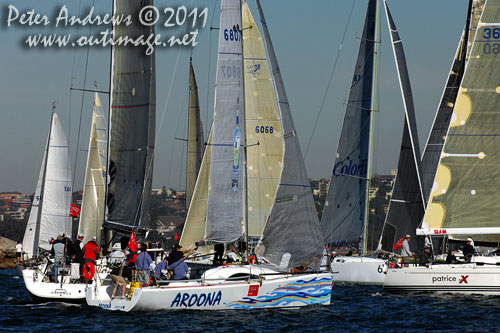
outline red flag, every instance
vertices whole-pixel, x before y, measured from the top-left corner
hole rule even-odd
[[[131,252],[135,252],[138,248],[138,244],[133,230],[132,232],[128,243],[128,247]]]
[[[69,216],[72,217],[78,218],[79,214],[79,213],[81,209],[75,205],[71,203],[70,204],[70,209]]]
[[[175,235],[174,240],[176,243],[179,239],[179,237],[176,231]]]
[[[394,246],[394,250],[398,250],[396,249],[401,248],[403,242],[405,238],[406,237],[402,237]]]

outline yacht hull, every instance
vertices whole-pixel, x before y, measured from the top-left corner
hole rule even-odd
[[[85,303],[85,284],[81,283],[63,283],[43,282],[43,280],[40,273],[37,273],[35,269],[26,268],[22,273],[24,282],[33,300],[38,303],[47,302],[54,302],[52,301],[71,303]]]
[[[476,294],[491,295],[500,295],[500,266],[496,266],[496,262],[480,261],[482,259],[476,258],[475,263],[465,264],[436,264],[429,267],[407,267],[396,269],[388,269],[384,284],[384,289],[388,291],[397,292],[420,291],[429,291],[443,293]]]
[[[179,310],[187,309],[208,310],[254,309],[273,308],[296,308],[316,304],[326,305],[330,304],[332,284],[332,275],[328,273],[298,274],[294,275],[264,272],[269,275],[260,275],[258,269],[252,268],[252,276],[259,275],[263,278],[235,280],[226,279],[235,274],[248,274],[248,268],[227,266],[209,270],[205,275],[205,280],[192,281],[188,280],[174,281],[165,286],[155,286],[136,288],[129,299],[111,299],[111,293],[114,287],[94,283],[86,289],[86,300],[89,305],[96,306],[109,310],[134,311]],[[227,277],[218,281],[212,271],[223,271],[217,278]]]
[[[385,265],[385,261],[381,259],[365,257],[335,257],[331,265],[331,269],[333,276],[333,283],[340,283],[365,284],[372,285],[383,285],[386,274],[384,274]]]

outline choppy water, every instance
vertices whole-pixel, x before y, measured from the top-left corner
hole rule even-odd
[[[96,308],[55,303],[33,304],[21,278],[17,278],[15,270],[0,270],[0,330],[15,331],[52,331],[56,330],[75,331],[112,331],[198,332],[226,331],[231,332],[323,332],[328,331],[347,332],[395,332],[436,330],[454,332],[500,332],[500,297],[482,296],[465,296],[422,294],[409,294],[397,295],[384,292],[380,286],[334,286],[331,305],[291,310],[223,311],[219,312],[185,311],[143,313],[132,313],[110,312]]]

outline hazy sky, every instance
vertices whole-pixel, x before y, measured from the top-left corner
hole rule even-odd
[[[35,26],[6,26],[9,4],[15,5],[20,11],[32,9],[51,18],[65,3],[71,14],[83,17],[93,1],[86,0],[34,1],[1,1],[0,56],[0,191],[33,192],[39,171],[50,119],[52,101],[57,101],[57,110],[70,141],[71,162],[74,167],[82,97],[82,92],[70,92],[70,87],[83,88],[87,48],[36,49],[24,47],[22,41],[30,34],[46,33],[75,34],[75,29],[47,27]],[[366,10],[367,0],[261,0],[284,80],[303,154],[307,146],[346,27],[347,31],[335,72],[306,160],[309,178],[329,177],[333,163],[355,61]],[[404,44],[414,96],[420,143],[424,147],[465,21],[467,0],[397,0],[388,3]],[[185,144],[173,138],[186,136],[187,87],[190,49],[184,46],[179,53],[179,48],[164,48],[156,50],[157,76],[157,131],[153,185],[184,189]],[[401,138],[404,113],[385,16],[382,12],[382,36],[380,68],[380,110],[377,114],[374,169],[378,173],[387,173],[396,166]],[[210,124],[213,111],[213,92],[218,30],[209,30],[210,25],[218,27],[219,1],[211,0],[162,1],[154,3],[160,8],[192,5],[201,9],[208,7],[207,27],[200,29],[197,46],[193,49],[193,60],[200,90],[200,103],[205,126]],[[98,81],[100,90],[109,90],[109,48],[91,47],[89,51],[85,87],[92,90],[94,81]],[[74,189],[82,188],[88,141],[93,97],[87,93],[84,97],[78,160]],[[99,0],[95,6],[97,14],[110,12],[111,1]],[[171,31],[158,27],[156,32],[168,36]],[[79,28],[78,34],[88,34],[88,27]],[[257,14],[254,1],[249,0],[255,18]],[[107,111],[108,96],[102,95],[102,101]],[[354,3],[354,9],[348,26],[348,17]],[[79,5],[83,12],[78,14]]]

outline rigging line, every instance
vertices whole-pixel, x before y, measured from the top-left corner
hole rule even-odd
[[[79,121],[77,138],[77,142],[75,156],[75,160],[73,172],[73,176],[72,180],[74,185],[78,164],[79,146],[80,142],[81,126],[83,114],[84,101],[85,95],[85,91],[82,92],[81,105]],[[84,75],[83,88],[85,88],[86,84],[88,68],[89,53],[90,49],[90,45],[91,44],[87,45],[87,49]],[[88,35],[90,38],[92,30],[92,25],[90,25],[89,28],[89,33]],[[93,2],[93,6],[95,6],[95,0]]]
[[[304,160],[305,160],[309,150],[316,128],[325,103],[336,68],[340,54],[342,50],[344,41],[348,30],[349,25],[356,2],[357,1],[353,1],[353,2],[348,18],[339,48],[334,62],[333,67],[324,95],[322,99],[321,105],[314,124],[312,132],[309,139],[307,147],[304,154]]]
[[[206,103],[205,128],[205,136],[208,141],[209,132],[211,127],[208,126],[208,120],[210,107],[209,106],[210,93],[213,89],[210,89],[210,81],[211,65],[212,43],[212,29],[210,29],[209,36],[209,43],[208,62],[207,87]],[[212,27],[213,25],[215,15],[215,11],[217,7],[217,2],[219,1],[215,0],[214,8],[212,14],[212,18],[210,26]]]

